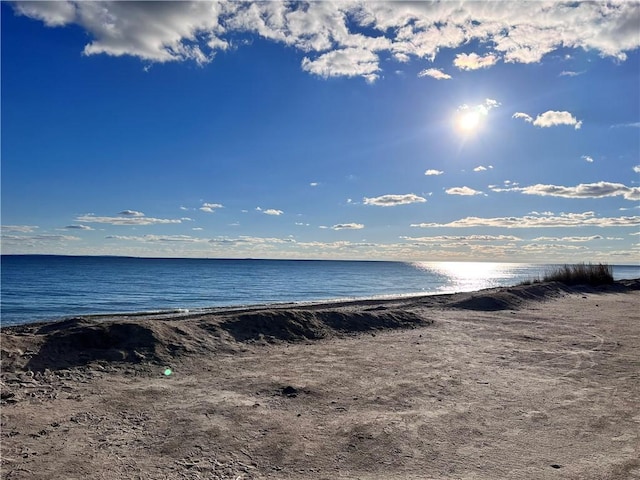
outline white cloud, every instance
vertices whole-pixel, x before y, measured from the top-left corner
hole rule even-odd
[[[445,190],[446,193],[450,195],[460,195],[464,196],[481,195],[483,192],[475,190],[469,187],[465,186],[461,187],[453,187]]]
[[[120,215],[135,217],[143,217],[144,215],[144,213],[138,211],[130,210],[126,210],[119,212],[119,216]]]
[[[276,216],[282,215],[284,213],[282,210],[272,209],[263,209],[260,207],[256,207],[256,211],[262,212],[263,213],[267,215]]]
[[[637,173],[640,173],[640,165],[637,165],[633,167],[633,171]]]
[[[493,169],[493,167],[492,165],[488,165],[487,168],[481,165],[479,166],[474,168],[473,171],[476,172],[485,171],[488,169]]]
[[[563,71],[558,75],[561,76],[566,76],[573,77],[581,75],[585,73],[585,71],[576,72],[574,71]]]
[[[427,169],[424,174],[427,176],[435,176],[443,174],[444,172],[439,170],[433,169]]]
[[[493,99],[487,98],[482,104],[471,106],[464,104],[459,106],[458,109],[459,112],[465,112],[469,110],[475,111],[485,116],[493,109],[499,107],[501,103]]]
[[[77,236],[49,234],[27,235],[5,235],[3,232],[2,236],[2,240],[12,243],[19,243],[32,244],[46,242],[57,242],[78,241],[83,240]]]
[[[480,227],[521,228],[542,228],[565,227],[584,227],[588,226],[603,227],[628,227],[640,225],[640,216],[626,217],[596,217],[594,212],[584,212],[582,213],[563,213],[557,216],[541,215],[528,215],[521,217],[497,217],[493,218],[467,217],[447,223],[429,223],[411,224],[411,227],[428,228],[442,227],[457,228]]]
[[[65,229],[74,230],[79,230],[90,231],[94,230],[92,227],[83,225],[69,225],[64,227]]]
[[[365,197],[363,200],[365,205],[372,205],[385,207],[427,202],[426,199],[412,193],[410,194],[404,194],[400,195],[394,194],[390,194],[369,198]]]
[[[582,155],[581,158],[582,159],[587,162],[589,163],[593,163],[594,159],[591,156],[587,155]]]
[[[312,182],[309,184],[311,187],[315,187],[319,185],[319,183],[317,182]]]
[[[204,212],[210,213],[214,213],[216,209],[224,208],[222,204],[214,203],[203,203],[203,205],[198,209]]]
[[[459,70],[475,70],[483,68],[487,68],[496,64],[499,58],[493,54],[488,54],[484,56],[480,56],[475,53],[468,54],[462,53],[456,56],[453,63]]]
[[[511,235],[477,235],[455,236],[446,236],[415,237],[403,236],[399,237],[404,240],[420,243],[427,243],[442,244],[450,242],[507,242],[522,241],[522,238]]]
[[[577,120],[572,114],[566,111],[551,111],[551,110],[541,114],[533,121],[533,125],[544,128],[560,125],[573,125],[575,129],[581,129],[582,121]]]
[[[31,233],[35,231],[35,230],[39,228],[38,226],[20,225],[2,225],[1,228],[2,233]]]
[[[601,235],[594,235],[592,236],[582,236],[560,237],[538,237],[531,240],[534,242],[587,242],[604,239]]]
[[[171,242],[182,243],[205,243],[209,241],[206,239],[184,235],[155,235],[133,236],[110,235],[105,237],[107,239],[116,240],[144,242],[157,243],[167,243]]]
[[[380,74],[379,56],[404,63],[414,59],[434,60],[439,51],[454,49],[479,41],[486,50],[485,54],[459,54],[454,61],[457,68],[469,70],[490,67],[499,61],[528,63],[539,62],[545,54],[561,49],[585,49],[623,61],[627,53],[640,47],[637,27],[640,17],[640,5],[636,2],[514,2],[364,2],[360,1],[326,2],[239,2],[222,0],[214,2],[127,2],[105,1],[83,2],[14,2],[13,7],[16,12],[42,21],[51,27],[76,24],[86,32],[85,55],[105,54],[114,56],[131,55],[148,62],[191,61],[201,64],[211,61],[218,51],[230,49],[251,34],[305,53],[302,69],[324,77],[361,76],[372,83]]]
[[[218,22],[224,3],[210,2],[165,2],[156,4],[144,2],[42,2],[58,4],[58,25],[74,22],[81,25],[90,35],[92,39],[84,48],[84,55],[105,54],[113,56],[132,55],[147,61],[156,62],[191,60],[200,64],[208,62],[213,56],[214,50],[227,48],[228,44],[217,36],[223,29]],[[47,11],[50,7],[33,6],[28,10],[23,7],[21,1],[17,6],[18,11],[24,14],[41,18],[46,22],[50,23],[52,17]],[[70,12],[60,15],[63,5],[68,6]]]
[[[533,122],[533,118],[529,115],[525,113],[521,112],[517,112],[512,115],[512,118],[521,118],[526,122],[531,123]]]
[[[471,106],[464,104],[459,106],[455,116],[455,120],[458,130],[462,133],[474,133],[482,125],[491,110],[500,106],[500,102],[493,99],[488,98],[481,104]]]
[[[596,183],[586,184],[580,184],[574,187],[538,184],[526,187],[520,187],[513,189],[529,195],[550,196],[569,198],[598,198],[616,196],[621,196],[628,200],[640,200],[640,187],[628,187],[622,184],[601,181]]]
[[[41,20],[48,26],[52,27],[65,25],[72,22],[76,21],[76,10],[74,4],[66,1],[46,2],[38,2],[24,1],[16,4],[15,7],[18,12],[24,15]]]
[[[438,80],[445,80],[453,78],[449,75],[441,71],[440,69],[431,68],[429,69],[425,69],[421,71],[418,73],[418,77],[423,77],[427,76]]]
[[[378,63],[378,56],[373,52],[360,48],[346,48],[348,49],[337,50],[326,53],[314,60],[304,57],[302,64],[303,70],[320,76],[324,78],[344,76],[349,77],[362,76],[370,83],[374,82],[378,77],[377,73],[380,69]]]
[[[115,225],[131,225],[136,226],[160,224],[171,224],[182,223],[182,219],[163,219],[148,217],[137,215],[114,217],[109,217],[95,216],[92,214],[87,214],[76,217],[75,221],[87,223],[101,223]]]
[[[346,230],[344,229],[352,230],[363,229],[364,225],[363,224],[355,223],[349,223],[345,224],[338,224],[334,225],[330,228],[334,230]]]
[[[526,122],[531,123],[535,126],[545,128],[561,125],[572,125],[576,130],[581,128],[583,122],[574,117],[570,112],[564,111],[556,111],[550,110],[539,115],[534,119],[528,114],[521,112],[517,112],[512,115],[512,118],[521,118]]]

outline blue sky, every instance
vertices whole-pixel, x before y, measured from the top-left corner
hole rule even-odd
[[[344,2],[333,3],[125,2],[2,2],[2,253],[101,254],[170,257],[227,257],[557,262],[602,261],[619,264],[640,262],[640,81],[640,2],[551,3],[545,2]]]

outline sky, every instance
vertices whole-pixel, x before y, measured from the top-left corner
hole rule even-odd
[[[388,2],[5,2],[1,3],[2,254],[126,255],[148,257],[260,258],[428,261],[598,262],[638,264],[640,256],[640,2],[502,2],[498,1]]]

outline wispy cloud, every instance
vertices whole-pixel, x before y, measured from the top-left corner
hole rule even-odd
[[[153,235],[136,236],[116,235],[109,235],[104,238],[112,240],[135,241],[139,242],[162,243],[168,242],[172,243],[174,242],[181,243],[207,243],[208,239],[201,238],[184,235]]]
[[[363,224],[355,223],[348,223],[344,224],[337,224],[332,226],[331,229],[336,230],[355,230],[362,229],[365,227]]]
[[[581,158],[582,159],[587,162],[589,163],[593,163],[594,160],[593,157],[592,157],[588,155],[582,155]]]
[[[399,195],[393,194],[381,195],[383,196],[369,198],[365,197],[363,201],[365,205],[372,205],[386,207],[419,203],[423,203],[427,201],[425,198],[412,193],[410,194],[403,194]]]
[[[585,71],[578,71],[580,72],[572,71],[563,71],[558,75],[560,76],[564,76],[573,77],[581,75],[585,73]]]
[[[467,217],[447,223],[427,223],[411,224],[411,227],[427,228],[442,227],[458,228],[479,227],[524,228],[580,227],[592,226],[597,227],[630,227],[640,225],[640,216],[624,217],[597,217],[594,212],[584,212],[582,213],[563,213],[559,215],[528,215],[520,217],[496,217],[492,218],[472,217]]]
[[[524,187],[496,188],[491,189],[496,192],[507,192],[512,191],[519,192],[530,195],[564,197],[565,198],[597,198],[617,196],[621,196],[628,200],[640,200],[640,187],[629,187],[622,184],[601,181],[596,183],[586,184],[582,184],[572,187],[540,184]]]
[[[224,208],[222,204],[214,203],[203,203],[203,205],[198,209],[204,212],[211,213],[213,213],[218,209]]]
[[[633,122],[629,123],[625,123],[612,125],[611,128],[640,128],[640,122]]]
[[[79,216],[74,220],[83,223],[98,223],[116,225],[125,225],[138,226],[160,224],[173,224],[182,223],[182,219],[163,219],[143,216],[145,215],[140,212],[129,211],[133,213],[117,217],[97,216],[91,214],[87,214]]]
[[[54,242],[81,241],[82,239],[78,237],[69,235],[43,234],[31,235],[8,235],[2,234],[2,240],[11,243],[24,243],[28,244],[31,243]]]
[[[445,172],[443,171],[442,171],[434,169],[427,169],[424,174],[427,176],[436,176],[441,175]]]
[[[600,235],[594,235],[590,236],[580,236],[558,237],[538,237],[533,239],[532,241],[537,242],[569,242],[574,243],[589,242],[597,240],[601,240],[606,238]]]
[[[493,169],[493,167],[492,165],[488,165],[487,167],[481,165],[476,167],[473,170],[474,172],[478,172],[485,171],[488,169]]]
[[[92,227],[84,225],[68,225],[63,228],[70,230],[74,230],[93,231],[94,229]]]
[[[418,73],[418,77],[423,77],[427,76],[433,78],[437,80],[447,80],[452,78],[451,75],[445,73],[439,69],[432,68],[423,70]]]
[[[450,195],[458,195],[467,196],[480,195],[484,193],[466,186],[462,187],[453,187],[445,190],[446,193]]]
[[[637,173],[640,173],[640,165],[637,165],[633,167],[633,171]]]
[[[512,118],[521,118],[526,122],[538,127],[545,128],[562,125],[566,125],[573,126],[576,130],[581,128],[583,122],[574,117],[570,112],[564,111],[556,111],[550,110],[539,115],[534,119],[528,114],[521,112],[517,112],[512,115]]]
[[[400,239],[408,241],[422,243],[431,243],[438,244],[450,242],[507,242],[522,241],[522,238],[511,235],[473,235],[459,236],[446,235],[442,236],[415,237],[405,236],[401,236]]]
[[[139,236],[111,235],[106,237],[107,239],[114,240],[134,242],[153,243],[186,244],[199,244],[229,246],[254,246],[279,245],[291,243],[296,243],[291,239],[246,236],[232,237],[218,237],[210,238],[185,235],[153,235],[152,234]]]
[[[29,233],[33,232],[39,228],[38,226],[22,225],[2,225],[1,228],[2,233]]]
[[[520,118],[524,120],[524,121],[528,123],[532,123],[533,122],[533,118],[529,115],[525,113],[521,112],[517,112],[512,115],[512,118],[516,118],[516,119]]]
[[[145,215],[141,212],[132,210],[124,210],[120,212],[119,211],[119,215],[134,217],[142,217]]]

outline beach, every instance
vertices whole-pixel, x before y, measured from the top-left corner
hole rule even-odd
[[[632,479],[640,477],[640,280],[623,280],[606,287],[569,287],[553,282],[454,294],[365,301],[220,309],[210,313],[158,318],[139,316],[90,317],[2,328],[1,416],[2,479],[10,479]]]

